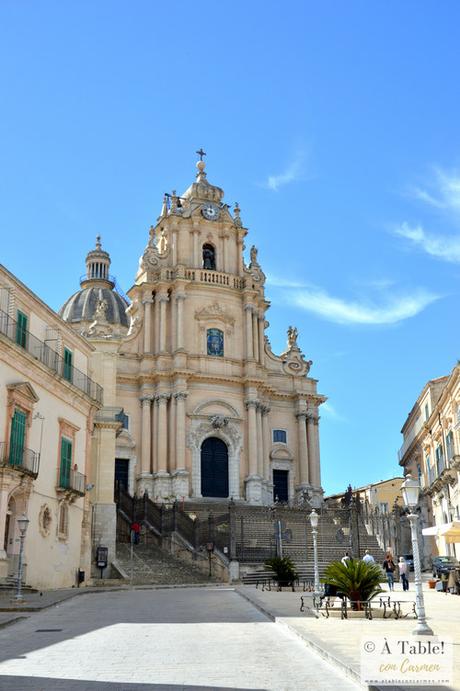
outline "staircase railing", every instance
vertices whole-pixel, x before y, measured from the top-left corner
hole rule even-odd
[[[174,532],[192,545],[196,550],[200,545],[200,522],[198,518],[194,519],[184,512],[180,510],[177,503],[170,507],[163,505],[157,505],[146,494],[141,498],[132,497],[120,484],[116,490],[115,498],[119,515],[123,514],[124,522],[118,523],[117,532],[120,540],[126,540],[126,521],[148,524],[156,532],[163,537],[167,536]]]

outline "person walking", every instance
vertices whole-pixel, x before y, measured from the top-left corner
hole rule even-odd
[[[343,557],[342,556],[341,563],[345,566],[347,566],[350,559],[349,552],[347,551]]]
[[[408,573],[409,571],[407,563],[402,555],[400,556],[398,566],[400,579],[403,587],[403,591],[409,590],[409,586]]]
[[[131,526],[131,531],[133,534],[133,543],[135,544],[139,544],[140,538],[140,534],[141,528],[139,523],[137,522],[133,522]]]
[[[383,563],[383,569],[386,573],[389,590],[392,591],[394,590],[394,574],[396,567],[390,552],[388,552]]]
[[[370,554],[369,550],[365,550],[365,553],[362,559],[363,562],[367,564],[374,564],[375,562],[374,557]]]

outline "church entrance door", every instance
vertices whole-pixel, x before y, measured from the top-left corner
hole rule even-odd
[[[204,441],[201,447],[201,493],[203,497],[228,497],[229,493],[228,474],[228,450],[226,445],[220,438],[210,437]]]
[[[288,493],[288,470],[283,470],[273,469],[273,497],[275,502],[287,503],[289,498]]]
[[[115,458],[115,489],[120,487],[126,492],[128,492],[129,465],[129,459],[123,459]]]

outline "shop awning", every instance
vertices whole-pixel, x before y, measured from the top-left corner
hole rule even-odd
[[[460,543],[460,521],[453,521],[442,525],[439,530],[439,535],[443,537],[447,543]]]
[[[453,521],[451,522],[442,524],[422,529],[422,534],[426,536],[443,537],[447,543],[460,543],[460,521]]]

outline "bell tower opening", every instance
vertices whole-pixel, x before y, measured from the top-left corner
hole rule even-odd
[[[226,444],[220,439],[216,437],[210,437],[205,440],[201,447],[201,495],[204,497],[229,497],[228,463],[228,450]]]
[[[203,264],[202,268],[210,270],[216,270],[216,262],[215,249],[213,245],[207,243],[203,245],[202,252],[202,256]]]

